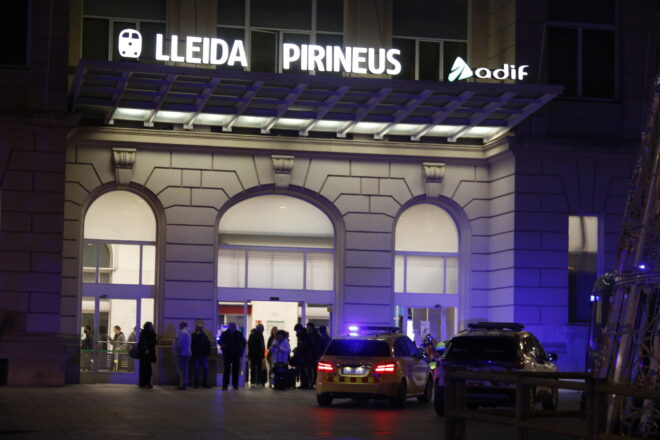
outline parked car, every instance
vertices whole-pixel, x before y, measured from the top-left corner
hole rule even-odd
[[[439,367],[435,371],[434,379],[435,387],[435,410],[440,415],[444,415],[444,376],[449,369],[459,369],[471,371],[504,372],[524,371],[557,372],[555,362],[558,356],[553,353],[546,353],[536,337],[531,332],[523,331],[524,325],[515,323],[480,322],[467,325],[468,329],[460,332],[450,340]],[[513,384],[488,381],[471,380],[466,382],[467,392],[466,400],[468,408],[476,408],[480,406],[513,406],[515,402],[515,388]],[[558,390],[554,388],[536,387],[531,394],[529,404],[532,408],[536,402],[541,402],[545,410],[556,409],[558,402]]]
[[[319,362],[316,386],[317,401],[320,406],[330,406],[335,398],[372,399],[389,399],[394,407],[401,407],[408,398],[415,397],[422,402],[430,402],[433,389],[433,376],[428,364],[422,357],[414,343],[406,336],[400,333],[396,328],[388,329],[368,327],[344,337],[333,338]]]

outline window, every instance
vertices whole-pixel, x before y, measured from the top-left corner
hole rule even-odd
[[[147,203],[140,197],[127,191],[112,191],[101,196],[92,203],[85,215],[83,253],[83,284],[118,284],[155,285],[155,260],[156,222],[153,212]]]
[[[457,227],[449,214],[440,207],[426,203],[412,206],[402,214],[397,222],[395,242],[395,293],[457,294],[459,290],[458,276],[459,260]]]
[[[2,6],[2,14],[0,14],[0,41],[2,41],[2,51],[0,51],[0,65],[11,66],[24,66],[27,64],[28,38],[28,32],[29,28],[28,23],[28,0],[14,0],[10,2],[4,2]]]
[[[547,33],[548,83],[565,85],[564,96],[584,98],[605,99],[616,98],[616,32],[614,6],[614,0],[597,1],[593,0],[585,0],[580,7],[575,7],[575,3],[564,0],[553,0],[549,5],[549,23]]]
[[[218,37],[228,41],[243,40],[250,60],[249,64],[251,71],[274,72],[282,72],[282,45],[286,43],[303,44],[334,45],[341,46],[343,42],[343,0],[283,0],[276,2],[264,0],[218,0]],[[295,72],[296,70],[292,68],[286,72]],[[239,65],[233,68],[243,69]]]
[[[587,322],[590,318],[590,303],[589,299],[592,289],[597,278],[598,266],[598,218],[594,216],[569,216],[569,265],[568,270],[569,316],[570,322]]]
[[[440,2],[433,0],[417,0],[413,2],[401,0],[394,0],[393,5],[393,47],[401,50],[400,61],[402,65],[402,71],[397,77],[407,79],[440,81],[446,79],[451,69],[452,64],[457,57],[467,58],[467,0],[451,0]]]
[[[82,58],[96,60],[113,60],[118,61],[122,59],[118,52],[117,43],[120,32],[125,29],[136,29],[142,34],[142,50],[141,61],[154,61],[156,34],[166,34],[166,2],[158,0],[142,0],[138,2],[126,0],[103,1],[99,0],[84,0],[83,7],[83,29]]]
[[[328,217],[316,207],[295,197],[279,195],[266,195],[254,197],[239,203],[230,208],[221,219],[219,227],[218,271],[218,287],[231,288],[275,289],[321,291],[334,290],[334,229]]]

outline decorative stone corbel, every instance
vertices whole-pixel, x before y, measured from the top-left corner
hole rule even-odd
[[[136,158],[137,150],[134,148],[121,148],[117,147],[112,149],[116,183],[123,185],[128,185],[131,180],[133,172],[133,168]]]
[[[286,155],[271,155],[272,162],[273,164],[274,180],[276,188],[286,189],[289,185],[291,180],[291,173],[294,163],[294,156]]]
[[[427,197],[438,197],[440,194],[442,186],[442,181],[444,177],[446,167],[444,163],[424,162],[422,165]]]

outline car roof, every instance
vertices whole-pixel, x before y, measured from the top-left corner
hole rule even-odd
[[[491,337],[495,336],[500,337],[505,337],[512,338],[519,337],[519,338],[531,335],[531,333],[524,331],[516,331],[493,329],[471,329],[469,330],[464,330],[456,334],[453,338],[462,337],[480,337],[487,336]]]

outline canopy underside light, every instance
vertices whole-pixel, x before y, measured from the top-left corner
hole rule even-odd
[[[374,78],[356,78],[314,75],[275,74],[203,69],[130,63],[90,62],[82,60],[79,66],[71,91],[73,110],[87,118],[97,118],[110,125],[118,121],[137,121],[150,128],[157,124],[179,124],[190,131],[196,126],[221,127],[222,131],[231,132],[234,127],[252,129],[266,135],[272,130],[290,130],[304,137],[314,132],[334,133],[339,139],[351,134],[367,135],[381,141],[388,136],[408,137],[412,141],[419,141],[424,137],[440,138],[448,142],[458,142],[461,138],[481,140],[485,144],[505,135],[515,126],[561,92],[561,87],[544,85],[473,83],[452,83]]]

